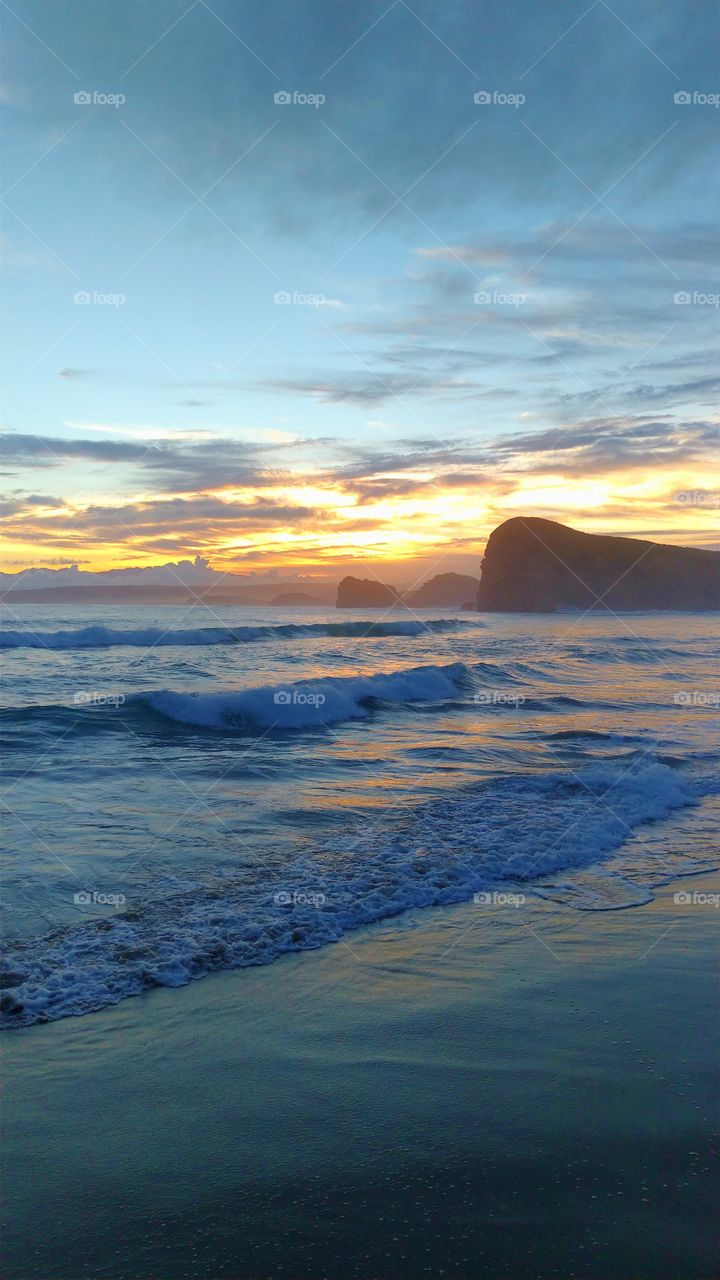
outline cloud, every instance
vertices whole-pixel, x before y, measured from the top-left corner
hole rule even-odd
[[[129,473],[140,472],[152,475],[155,485],[174,492],[237,485],[266,486],[277,482],[277,472],[271,472],[261,461],[268,451],[281,446],[267,442],[262,445],[216,438],[205,439],[202,443],[179,440],[171,447],[168,443],[150,441],[146,444],[122,441],[75,439],[15,433],[4,433],[2,451],[6,462],[18,466],[57,468],[74,461],[103,465],[126,464]]]
[[[27,514],[39,509],[59,509],[65,505],[63,500],[51,495],[25,493],[20,490],[15,490],[0,498],[0,513],[6,518]]]
[[[122,528],[138,533],[150,533],[171,529],[185,534],[189,532],[200,533],[206,538],[220,531],[226,536],[228,523],[235,529],[271,524],[279,525],[305,521],[315,513],[310,508],[273,502],[261,503],[240,503],[204,496],[199,498],[161,500],[115,506],[90,506],[72,520],[75,527],[92,529],[94,536],[101,537]]]
[[[525,231],[512,236],[485,232],[471,244],[416,247],[415,254],[422,259],[455,267],[459,264],[524,273],[531,264],[542,262],[552,253],[552,266],[605,265],[610,258],[615,265],[650,267],[652,254],[673,266],[713,272],[717,257],[717,232],[714,224],[683,222],[671,228],[637,222],[625,226],[614,219],[600,218],[595,213],[573,226],[566,221],[557,220],[533,228],[531,236]]]
[[[7,540],[69,547],[128,544],[147,552],[168,549],[186,551],[199,547],[212,548],[219,541],[225,543],[229,536],[241,538],[258,530],[279,530],[313,525],[316,512],[310,507],[279,502],[235,502],[207,496],[197,498],[160,500],[112,505],[67,506],[47,520],[27,503],[10,512],[10,516],[22,516],[16,524],[10,518],[5,529]]]
[[[174,440],[205,440],[218,438],[217,433],[208,430],[165,427],[158,425],[129,425],[98,423],[86,423],[69,420],[64,425],[68,427],[77,430],[129,437],[133,439],[151,441]]]
[[[19,465],[30,465],[45,468],[59,466],[65,460],[81,460],[101,463],[124,462],[136,462],[142,460],[150,450],[135,445],[114,441],[102,441],[72,440],[56,437],[42,436],[20,433],[4,433],[2,451],[6,461]]]
[[[65,367],[58,370],[58,376],[63,379],[70,381],[103,382],[111,382],[116,380],[118,375],[106,370],[86,368]]]
[[[701,404],[713,408],[717,405],[720,386],[720,375],[711,375],[700,378],[689,379],[679,383],[659,384],[655,383],[611,384],[609,388],[589,389],[581,393],[559,392],[559,398],[566,406],[581,406],[587,403],[592,407],[602,401],[618,401],[630,407],[634,406],[659,405],[665,408]]]
[[[647,470],[661,466],[676,467],[717,459],[720,448],[720,425],[711,421],[685,422],[665,418],[659,420],[641,416],[637,418],[598,418],[568,425],[557,430],[552,429],[524,435],[509,435],[493,442],[492,452],[505,466],[522,469],[526,473],[546,473],[554,469],[566,475],[592,477],[600,474],[631,469]]]

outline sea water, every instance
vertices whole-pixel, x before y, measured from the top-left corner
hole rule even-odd
[[[214,970],[269,963],[284,953],[335,943],[353,929],[416,908],[468,901],[514,911],[535,894],[553,898],[567,909],[625,909],[650,899],[654,886],[718,865],[717,817],[720,788],[720,622],[717,615],[591,613],[535,616],[394,610],[386,612],[203,606],[11,605],[2,615],[4,795],[2,1023],[9,1028],[90,1012],[158,986],[181,986]],[[681,812],[691,817],[678,841],[671,821]]]

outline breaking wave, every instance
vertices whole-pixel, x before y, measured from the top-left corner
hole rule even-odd
[[[0,630],[0,648],[10,649],[23,648],[56,650],[99,649],[117,646],[127,646],[144,648],[243,644],[266,640],[323,637],[358,638],[420,636],[424,634],[483,628],[481,621],[451,618],[422,620],[414,618],[384,622],[356,621],[322,623],[236,626],[176,630],[156,628],[126,630],[97,626],[50,632],[27,630]]]

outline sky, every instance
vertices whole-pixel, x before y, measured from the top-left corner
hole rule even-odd
[[[328,578],[373,564],[395,583],[444,570],[475,572],[489,531],[511,515],[540,515],[584,529],[720,548],[718,175],[720,6],[705,0],[394,0],[253,0],[13,0],[0,2],[4,38],[3,407],[4,568],[78,564],[92,571],[202,557],[225,572]]]

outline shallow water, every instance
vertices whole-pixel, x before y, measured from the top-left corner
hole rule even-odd
[[[647,901],[657,884],[718,865],[713,819],[720,783],[718,619],[710,615],[542,616],[240,608],[144,608],[35,605],[5,611],[2,621],[6,821],[3,1019],[8,1027],[92,1011],[156,985],[179,986],[212,970],[267,963],[281,954],[333,942],[355,927],[416,907],[471,900],[475,894],[512,910],[511,894],[551,897],[569,909],[618,909]],[[666,838],[669,815],[686,815],[682,845]]]
[[[175,992],[164,988],[82,1020],[68,1019],[6,1038],[4,1152],[7,1167],[17,1171],[1,1202],[6,1280],[76,1280],[83,1275],[115,1280],[219,1280],[220,1276],[418,1280],[446,1275],[469,1280],[717,1280],[715,1236],[708,1228],[717,1197],[715,1144],[717,913],[710,905],[677,904],[673,885],[636,911],[577,912],[531,896],[521,909],[502,911],[470,904],[410,912],[351,934],[347,945],[286,956],[276,965],[225,973]],[[720,883],[716,873],[683,883],[698,896],[716,896]],[[679,840],[689,809],[664,824]]]

